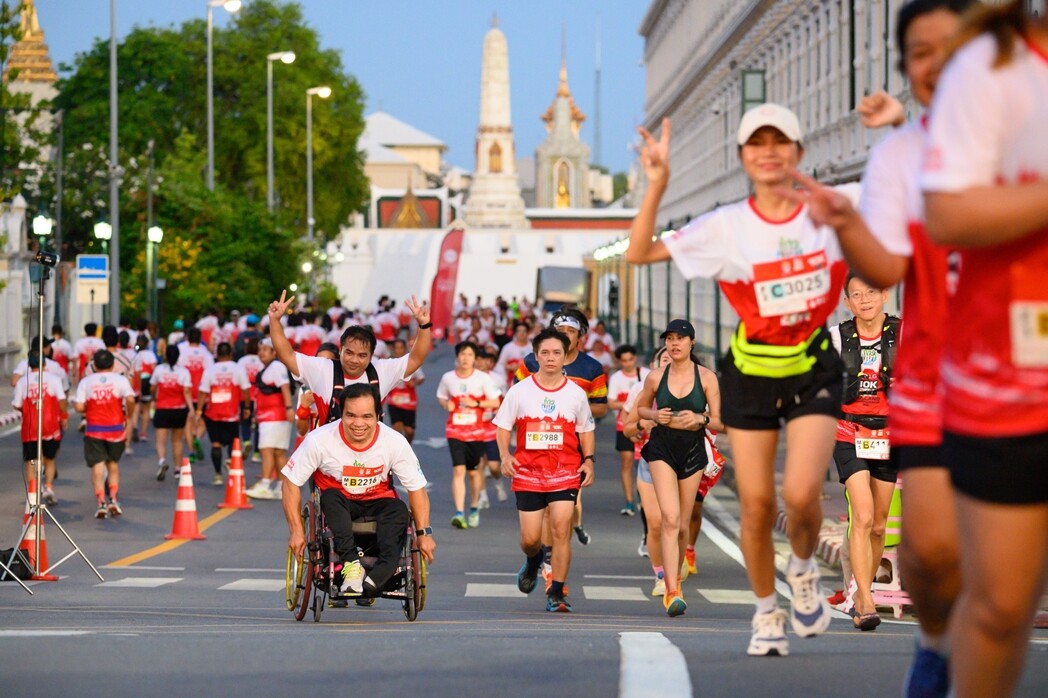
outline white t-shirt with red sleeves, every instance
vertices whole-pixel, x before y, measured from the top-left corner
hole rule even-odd
[[[941,373],[944,389],[944,426],[947,431],[971,436],[1012,437],[1048,432],[1048,338],[1043,321],[1048,309],[1048,229],[1030,233],[1010,243],[961,250],[961,272],[948,315],[960,319],[951,326],[950,339],[944,346]],[[1013,59],[1002,67],[993,67],[997,52],[995,39],[983,34],[955,53],[940,79],[932,109],[921,185],[924,192],[960,193],[972,188],[1048,180],[1048,53],[1020,38],[1016,41]]]
[[[23,442],[35,441],[37,437],[37,402],[39,394],[38,373],[34,370],[29,375],[18,381],[14,387],[12,406],[22,412],[21,438]],[[61,440],[61,426],[60,401],[66,399],[66,393],[61,381],[58,377],[49,373],[45,370],[43,378],[43,397],[41,414],[43,414],[42,435],[43,440]]]
[[[417,391],[415,386],[408,383],[412,380],[424,380],[425,377],[421,367],[412,374],[397,382],[386,396],[385,403],[391,406],[402,410],[413,411],[417,410]]]
[[[293,377],[303,383],[316,396],[321,422],[326,422],[327,409],[332,397],[334,374],[333,359],[312,357],[296,352],[296,359],[300,374]],[[403,380],[410,355],[394,359],[373,359],[372,363],[378,376],[380,397],[383,401],[397,382]],[[367,372],[363,371],[359,376],[352,378],[344,374],[344,385],[368,382]]]
[[[296,338],[299,352],[309,356],[315,356],[320,346],[325,340],[326,332],[321,326],[313,324],[297,327]]]
[[[135,398],[135,393],[125,376],[109,371],[92,374],[84,378],[78,385],[75,399],[76,403],[85,406],[85,437],[112,442],[120,442],[125,440],[125,398]]]
[[[219,361],[206,370],[200,384],[200,392],[207,395],[207,404],[204,415],[207,419],[225,422],[239,422],[243,395],[251,389],[245,371],[234,361]]]
[[[68,391],[70,387],[68,374],[64,371],[59,363],[49,358],[45,357],[45,374],[53,375],[60,380],[64,390]],[[28,359],[22,359],[16,366],[12,374],[20,379],[24,377],[29,370]]]
[[[497,437],[497,428],[494,423],[493,420],[498,408],[490,408],[483,411],[482,420],[484,431],[484,436],[483,441],[488,442],[495,441]],[[500,400],[499,404],[501,405],[501,399],[505,394],[508,388],[506,377],[499,371],[494,369],[488,374],[499,393]]]
[[[155,353],[149,349],[143,349],[136,352],[132,366],[137,380],[136,391],[141,395],[141,381],[146,378],[150,378],[155,371],[158,364],[158,359]]]
[[[287,421],[287,404],[285,403],[282,390],[275,390],[268,395],[259,390],[256,399],[256,406],[255,417],[257,422],[274,422]],[[288,369],[278,360],[273,360],[260,372],[261,380],[264,384],[273,388],[279,388],[290,383]]]
[[[69,373],[71,360],[75,355],[72,345],[64,338],[54,339],[51,346],[52,350],[52,356],[62,367],[67,374]]]
[[[608,397],[624,404],[630,392],[635,385],[642,384],[645,379],[650,372],[648,368],[638,365],[636,374],[632,377],[627,375],[621,370],[617,371],[610,376],[608,382]],[[623,419],[629,413],[625,406],[619,410],[616,416],[616,432],[623,432]]]
[[[74,346],[74,353],[78,360],[78,379],[84,376],[88,366],[91,362],[93,355],[98,351],[106,348],[104,343],[99,337],[91,336],[88,336],[78,339]]]
[[[172,368],[169,364],[165,363],[157,366],[151,377],[151,388],[155,390],[155,409],[186,409],[190,406],[186,403],[184,389],[193,387],[190,374],[184,367],[178,366]]]
[[[257,400],[257,389],[254,385],[255,380],[259,372],[264,368],[264,364],[256,354],[246,354],[237,360],[237,364],[244,370],[249,382],[251,385],[250,391],[252,400]]]
[[[780,222],[764,218],[756,209],[752,198],[720,207],[692,221],[663,240],[677,267],[686,279],[715,278],[745,326],[747,339],[778,346],[794,346],[806,341],[816,329],[823,326],[838,304],[847,270],[835,233],[831,228],[812,224],[806,206],[799,207],[792,216]],[[847,184],[837,189],[857,202],[859,187]]]
[[[892,371],[889,422],[892,444],[898,446],[936,446],[942,443],[942,394],[939,376],[939,365],[946,334],[948,287],[956,285],[956,274],[950,271],[950,258],[959,264],[959,256],[930,241],[925,231],[923,199],[920,182],[927,129],[927,117],[921,117],[888,134],[872,150],[864,172],[859,210],[868,228],[889,253],[910,259],[903,285],[903,315],[906,319],[901,333],[906,338],[898,344]]]
[[[192,379],[192,387],[191,391],[194,402],[198,397],[200,382],[206,369],[214,364],[213,356],[205,346],[187,344],[183,347],[180,346],[180,354],[177,364],[187,369]]]
[[[555,390],[548,390],[540,386],[533,375],[509,388],[494,420],[497,427],[508,431],[517,428],[516,459],[518,464],[512,482],[512,491],[550,492],[579,488],[581,484],[579,470],[582,456],[579,451],[579,434],[594,431],[595,425],[585,391],[567,378]]]
[[[512,383],[518,368],[523,362],[525,357],[532,353],[532,347],[530,341],[522,346],[514,341],[511,341],[504,345],[500,352],[496,365],[496,370],[500,370],[507,378],[507,383]]]
[[[322,491],[332,488],[339,488],[343,495],[352,500],[370,500],[396,497],[390,474],[394,474],[404,488],[411,492],[424,488],[427,483],[418,459],[407,440],[395,430],[379,421],[372,443],[358,449],[350,444],[343,434],[341,420],[318,427],[308,434],[280,472],[297,486],[302,486],[312,478],[317,487]]]
[[[464,404],[486,400],[497,399],[501,394],[489,373],[475,369],[470,374],[463,376],[452,370],[443,375],[437,389],[436,395],[438,399],[448,401],[450,408],[446,421],[445,430],[448,439],[470,442],[485,441],[484,408],[468,407]]]

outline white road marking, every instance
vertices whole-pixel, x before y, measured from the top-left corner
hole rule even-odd
[[[100,587],[148,588],[156,588],[168,584],[180,582],[184,578],[168,577],[129,577],[124,579],[100,583],[93,586]]]
[[[185,567],[167,566],[114,565],[101,565],[101,569],[127,570],[132,571],[164,571],[181,572],[185,570]]]
[[[661,633],[635,632],[622,632],[620,636],[620,669],[619,698],[689,698],[693,695],[690,678],[683,653]]]
[[[283,574],[287,571],[285,569],[269,568],[215,568],[215,573],[264,573]]]
[[[653,575],[592,575],[588,574],[583,577],[589,579],[621,580],[632,580],[649,581],[653,580]]]
[[[697,589],[699,594],[705,598],[708,602],[718,604],[730,604],[749,605],[754,603],[754,596],[751,591],[726,589],[701,589]]]
[[[235,591],[256,591],[269,592],[283,590],[286,586],[286,580],[262,579],[241,579],[218,587],[218,590]]]
[[[591,586],[587,585],[583,587],[584,596],[588,600],[625,601],[649,601],[649,597],[645,595],[644,591],[638,587]]]
[[[703,515],[707,522],[712,524],[706,534],[709,539],[727,555],[745,569],[745,564],[741,549],[720,529],[734,530],[738,536],[738,523],[714,497],[708,496],[704,505]],[[779,594],[788,599],[792,599],[792,594],[788,584],[776,577],[775,587]]]
[[[41,637],[51,637],[80,636],[90,634],[94,631],[58,630],[0,630],[0,638],[18,638]]]
[[[467,597],[517,598],[526,598],[526,595],[519,591],[515,584],[495,584],[467,583],[465,595]]]
[[[514,572],[465,572],[464,574],[467,576],[496,577],[516,577],[518,573]]]

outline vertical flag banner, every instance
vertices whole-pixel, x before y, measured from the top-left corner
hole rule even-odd
[[[444,237],[440,251],[437,271],[432,284],[430,297],[431,311],[431,320],[433,324],[432,335],[435,340],[444,339],[452,321],[452,312],[457,282],[457,275],[464,231],[462,228],[453,228]]]

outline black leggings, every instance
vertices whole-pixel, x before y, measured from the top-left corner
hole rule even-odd
[[[394,497],[365,500],[349,500],[339,489],[329,488],[321,493],[320,504],[328,525],[334,536],[335,551],[344,563],[358,559],[357,545],[352,529],[353,520],[366,516],[376,518],[377,560],[368,575],[377,588],[382,589],[394,574],[399,563],[409,521],[409,514],[406,504]]]

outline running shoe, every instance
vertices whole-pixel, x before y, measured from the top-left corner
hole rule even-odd
[[[915,649],[914,657],[904,680],[903,689],[903,698],[945,698],[949,692],[949,665],[947,659],[931,649],[923,648],[918,645]]]
[[[178,463],[174,467],[173,472],[173,476],[176,480],[180,477],[181,473],[181,467]]]
[[[468,528],[468,524],[465,517],[462,513],[456,513],[453,517],[451,521],[451,525],[455,528],[464,529]]]
[[[123,455],[132,456],[134,456],[134,451],[130,443],[125,444],[125,451],[124,449]]]
[[[132,441],[137,442],[141,441],[138,427],[133,427],[132,432]]]
[[[479,522],[480,518],[478,509],[471,509],[467,521],[469,527],[474,528],[479,527]]]
[[[262,460],[260,451],[254,451],[252,454],[250,459],[252,463],[261,463]]]
[[[202,461],[205,457],[200,440],[198,438],[194,438],[192,442],[193,446],[193,455],[196,461]]]
[[[506,489],[504,485],[501,481],[495,481],[494,484],[498,501],[501,502],[507,501],[508,496]]]
[[[656,576],[656,581],[651,594],[654,597],[664,597],[666,593],[666,589],[664,577],[661,575]]]
[[[693,575],[697,573],[696,558],[694,548],[686,548],[685,553],[685,558],[687,565],[687,570],[689,574]]]
[[[359,561],[356,560],[343,564],[341,572],[343,579],[343,586],[350,591],[358,594],[363,592],[363,582],[366,573]]]
[[[478,497],[478,501],[477,506],[478,509],[490,509],[490,501],[486,489],[481,491]]]
[[[669,617],[676,617],[684,614],[687,608],[687,605],[679,591],[673,591],[664,594],[663,601],[666,612]]]
[[[355,605],[363,607],[373,607],[377,599],[374,596],[369,598],[357,598],[355,601]]]
[[[845,595],[843,589],[837,589],[832,596],[827,597],[827,602],[833,607],[839,606],[839,605],[844,603],[847,597]]]
[[[571,613],[571,606],[562,595],[549,594],[547,597],[547,604],[546,608],[547,612],[556,612]]]
[[[680,581],[682,582],[686,580],[689,576],[689,567],[686,560],[682,560],[680,570]]]
[[[99,502],[99,505],[96,511],[95,518],[100,519],[104,519],[109,516],[109,512],[108,508],[104,502]]]
[[[272,489],[271,490],[271,499],[276,500],[282,500],[282,487],[280,481],[275,481]]]
[[[583,545],[587,545],[591,542],[592,538],[581,524],[573,528],[579,541]]]
[[[625,516],[633,517],[635,514],[634,506],[632,502],[627,502],[624,507],[620,511],[620,515]]]
[[[57,504],[57,499],[54,492],[52,488],[45,486],[42,492],[42,496],[43,500],[46,505],[52,506]]]
[[[121,516],[123,512],[117,500],[111,499],[108,504],[108,512],[111,517]]]
[[[549,596],[552,586],[552,570],[551,566],[547,564],[542,564],[542,574],[544,582],[544,592]],[[563,587],[563,596],[566,597],[569,595],[569,589],[566,583]]]
[[[642,538],[637,550],[638,556],[643,557],[648,557],[649,555],[645,537]]]
[[[168,465],[165,459],[160,459],[158,463],[158,469],[156,474],[156,478],[158,481],[162,481],[166,478],[166,474],[168,469]],[[178,474],[176,472],[176,477]]]
[[[753,630],[747,652],[751,656],[789,656],[788,641],[785,630],[786,614],[784,610],[778,608],[772,612],[755,614],[752,621]]]
[[[820,574],[817,568],[813,566],[808,572],[793,575],[787,574],[787,581],[791,587],[792,595],[791,612],[790,616],[792,629],[799,637],[808,637],[817,635],[823,632],[828,628],[831,617],[831,610],[826,600],[822,595],[819,586]]]
[[[525,594],[530,594],[536,585],[539,568],[531,569],[527,557],[524,563],[518,572],[517,577],[517,586],[518,590]]]
[[[329,598],[327,604],[327,608],[344,608],[348,607],[348,601],[344,599],[333,599]]]
[[[211,483],[214,486],[220,486],[224,484],[224,476],[220,473],[216,473],[213,477]]]
[[[276,499],[274,495],[273,491],[268,483],[265,483],[260,480],[245,492],[246,496],[253,499],[269,500]]]

